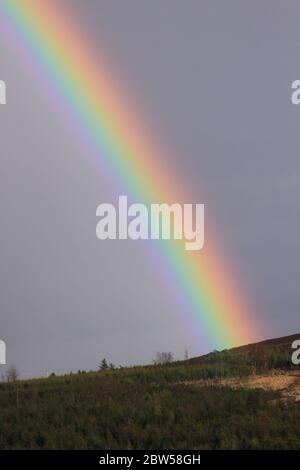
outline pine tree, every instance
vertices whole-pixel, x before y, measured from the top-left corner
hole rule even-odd
[[[108,364],[106,359],[104,358],[103,358],[99,366],[99,369],[102,370],[107,370],[108,368]]]

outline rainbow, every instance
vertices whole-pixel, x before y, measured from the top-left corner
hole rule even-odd
[[[168,158],[166,152],[161,150],[153,138],[142,125],[138,115],[126,99],[126,95],[101,54],[93,49],[84,36],[76,22],[62,4],[53,0],[0,0],[0,22],[3,34],[13,40],[18,50],[30,57],[30,63],[37,76],[44,80],[44,89],[56,106],[62,110],[67,121],[77,128],[75,138],[81,138],[89,152],[97,161],[101,176],[109,175],[110,184],[117,184],[121,195],[125,189],[132,200],[149,204],[155,201],[166,202],[189,202],[188,193],[167,163]],[[206,246],[201,252],[188,252],[183,249],[182,241],[149,242],[156,253],[156,266],[184,316],[191,318],[202,335],[207,338],[214,347],[222,348],[253,341],[262,333],[253,309],[238,285],[234,281],[232,266],[218,248],[216,238],[206,225]]]

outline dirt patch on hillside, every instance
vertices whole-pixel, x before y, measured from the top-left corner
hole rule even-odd
[[[233,389],[242,388],[273,390],[281,392],[283,398],[292,398],[296,401],[300,401],[300,371],[288,371],[290,372],[273,371],[272,373],[264,375],[253,375],[248,377],[240,378],[213,379],[194,381],[196,382],[184,382],[188,385],[194,385],[199,387],[208,386],[228,386]]]

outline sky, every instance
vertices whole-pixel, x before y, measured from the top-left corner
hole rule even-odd
[[[103,50],[127,96],[144,125],[168,151],[171,166],[198,203],[205,203],[206,212],[214,222],[222,248],[234,261],[236,274],[255,305],[270,338],[299,332],[300,278],[299,232],[300,228],[300,107],[291,104],[291,82],[300,78],[299,43],[300,6],[298,1],[258,0],[185,0],[142,1],[138,0],[55,0],[56,5],[65,2],[96,52]],[[208,351],[211,346],[200,330],[196,341],[193,322],[177,312],[138,241],[97,241],[95,211],[100,202],[115,202],[119,194],[116,188],[108,190],[103,177],[91,162],[33,76],[1,32],[3,18],[0,14],[0,78],[7,84],[7,104],[0,107],[0,338],[6,341],[8,363],[14,363],[24,377],[96,368],[103,357],[117,365],[150,363],[157,351],[172,351],[175,358],[183,358],[186,348],[192,357]]]

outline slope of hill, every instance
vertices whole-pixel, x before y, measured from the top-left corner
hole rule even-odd
[[[289,353],[286,349],[291,337],[267,341],[267,353],[263,354],[261,346],[253,345],[229,351],[215,352],[204,357],[165,365],[127,368],[97,372],[83,373],[34,380],[0,384],[0,449],[199,449],[300,449],[300,402],[287,395],[283,397],[281,385],[270,387],[268,383],[281,375],[286,377],[285,388],[291,387],[293,373],[299,379],[299,369],[292,368]]]
[[[231,349],[232,352],[238,353],[242,353],[250,351],[251,349],[255,349],[260,348],[258,349],[275,350],[281,350],[290,352],[292,343],[296,340],[300,339],[300,332],[299,334],[295,334],[282,337],[265,340],[260,342],[251,344],[245,345]]]
[[[269,355],[276,353],[284,355],[284,354],[290,358],[292,351],[291,346],[294,341],[300,338],[300,333],[287,336],[265,340],[260,342],[245,345],[233,348],[227,351],[232,355],[250,356],[256,353],[261,353]],[[205,355],[189,359],[190,363],[194,364],[206,362],[210,360],[216,353],[210,353]]]

